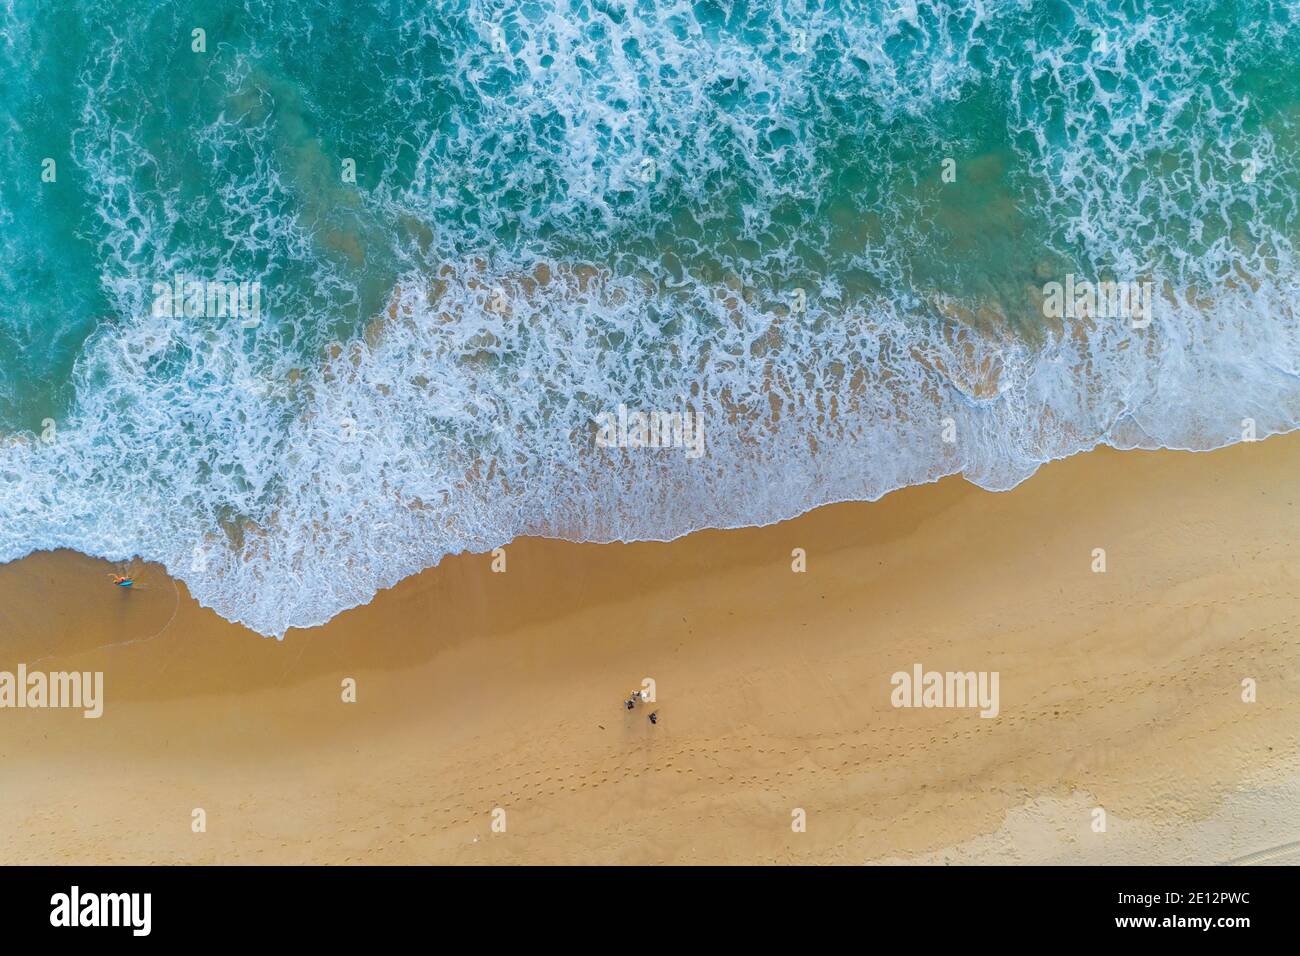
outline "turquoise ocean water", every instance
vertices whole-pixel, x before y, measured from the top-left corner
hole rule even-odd
[[[990,490],[1011,488],[1043,462],[1099,445],[1208,449],[1300,423],[1300,270],[1300,2],[1148,2],[735,2],[194,0],[0,1],[0,561],[55,547],[163,562],[204,604],[267,635],[319,623],[452,552],[488,550],[525,533],[589,540],[668,539],[693,529],[773,522],[829,501],[874,497],[958,471]],[[597,447],[595,422],[617,407],[694,411],[705,423],[708,453]],[[1148,326],[1100,315],[1044,318],[1044,286],[1067,277],[1149,282],[1155,294]],[[182,281],[257,284],[257,318],[159,309],[157,286]]]

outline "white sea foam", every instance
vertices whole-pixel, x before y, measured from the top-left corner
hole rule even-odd
[[[357,342],[293,382],[286,369],[253,369],[236,344],[172,319],[144,318],[131,331],[98,337],[80,374],[81,409],[52,446],[19,442],[0,451],[6,491],[0,501],[0,535],[10,560],[36,547],[70,547],[116,559],[139,554],[163,563],[218,612],[269,635],[320,622],[452,552],[488,550],[524,533],[594,540],[670,538],[702,526],[761,525],[831,500],[876,498],[895,488],[958,472],[989,489],[1008,489],[1044,462],[1106,441],[1121,447],[1214,447],[1240,439],[1242,418],[1255,418],[1259,436],[1291,428],[1300,416],[1294,289],[1269,282],[1219,295],[1211,318],[1199,307],[1157,298],[1151,329],[1139,333],[1118,325],[1053,339],[1041,348],[979,340],[958,326],[908,324],[888,310],[783,318],[749,307],[729,308],[712,290],[697,288],[692,305],[715,313],[719,331],[710,339],[659,339],[645,329],[650,293],[629,280],[553,281],[525,293],[504,277],[481,279],[468,264],[444,278],[445,291],[431,303],[412,278],[397,314],[370,343]],[[710,436],[708,454],[700,460],[598,448],[591,439],[602,411],[630,395],[667,408],[684,394],[700,412]],[[487,286],[510,289],[508,316],[483,309]],[[650,354],[609,347],[610,334],[641,335]],[[189,366],[184,374],[155,372],[182,346]],[[955,421],[956,442],[941,439],[944,418]],[[196,545],[207,555],[202,572],[192,569]]]
[[[1300,423],[1300,264],[1293,249],[1295,160],[1243,115],[1228,63],[1216,87],[1201,82],[1208,58],[1184,13],[1125,23],[1073,10],[1053,35],[1012,47],[1022,3],[874,4],[859,17],[809,4],[766,18],[746,41],[696,20],[691,4],[610,6],[618,14],[596,18],[589,3],[559,3],[548,17],[472,2],[454,28],[428,3],[413,9],[403,36],[455,35],[449,116],[437,129],[412,122],[413,182],[382,181],[355,208],[357,220],[428,223],[430,250],[409,251],[392,316],[323,349],[341,304],[359,301],[347,270],[318,252],[330,240],[328,212],[352,192],[311,193],[311,222],[285,212],[319,158],[283,130],[300,112],[291,85],[264,71],[253,54],[234,59],[227,109],[195,134],[202,162],[235,170],[223,179],[224,242],[210,250],[185,248],[182,196],[164,184],[145,194],[131,171],[159,165],[140,131],[108,114],[127,38],[111,41],[81,79],[87,95],[73,154],[99,197],[101,282],[116,312],[86,344],[76,369],[76,403],[53,445],[18,438],[0,446],[0,561],[46,547],[160,561],[209,607],[266,635],[320,623],[453,552],[487,551],[524,533],[594,541],[672,538],[697,528],[768,524],[833,500],[872,500],[897,488],[960,472],[986,489],[1009,489],[1047,461],[1096,446],[1209,449],[1241,439],[1248,418],[1260,438]],[[1085,319],[1013,335],[1014,313],[991,325],[970,320],[990,303],[912,282],[897,248],[873,246],[834,263],[870,272],[884,292],[849,296],[835,268],[809,287],[807,313],[791,315],[789,281],[827,236],[824,222],[807,220],[753,254],[745,245],[786,199],[816,195],[832,171],[822,150],[846,140],[868,149],[892,127],[850,128],[845,103],[883,118],[905,116],[924,141],[929,112],[959,99],[977,73],[973,51],[997,48],[1034,220],[1049,223],[1044,250],[1108,276],[1146,280],[1155,291],[1149,328]],[[150,314],[148,290],[156,278],[196,268],[218,280],[260,281],[268,292],[261,329]],[[603,414],[620,406],[696,410],[709,437],[703,457],[600,447],[593,439]],[[703,275],[691,248],[647,249],[622,241],[630,223],[650,234],[680,208],[694,209],[698,228],[678,227],[681,244],[703,243],[719,217],[713,195],[737,180],[750,186],[737,236]],[[886,193],[851,210],[880,217],[892,236],[910,237],[926,214],[916,196]],[[272,263],[310,264],[312,299],[279,294]],[[392,106],[416,115],[433,88],[415,75],[391,86]],[[557,254],[541,238],[553,230],[584,237],[586,258]],[[882,182],[915,179],[881,148]],[[1247,157],[1271,174],[1244,185],[1239,168]],[[645,158],[656,160],[654,183],[636,181]],[[1181,174],[1155,175],[1160,154]],[[813,54],[789,49],[799,29]],[[1028,294],[1023,314],[1042,315]]]

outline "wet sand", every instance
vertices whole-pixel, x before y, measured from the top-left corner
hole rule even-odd
[[[956,478],[896,493],[877,503],[832,505],[770,528],[699,532],[669,544],[591,545],[525,538],[508,546],[503,574],[486,554],[451,558],[321,627],[267,640],[219,618],[153,565],[133,568],[142,589],[125,592],[109,584],[110,565],[69,552],[41,553],[0,568],[0,670],[103,670],[106,700],[100,720],[63,710],[0,710],[0,861],[34,863],[507,863],[1226,862],[1300,839],[1295,739],[1300,713],[1300,433],[1205,454],[1097,451],[1050,465],[1011,493],[989,494]],[[920,663],[926,670],[999,672],[999,716],[987,720],[972,708],[894,708],[890,676]],[[658,700],[627,712],[621,701],[650,677]],[[1242,679],[1257,681],[1257,701],[1242,701]],[[806,551],[806,572],[792,571],[793,549]],[[1093,572],[1095,548],[1106,549],[1106,573]],[[342,700],[345,679],[356,680],[356,703]]]

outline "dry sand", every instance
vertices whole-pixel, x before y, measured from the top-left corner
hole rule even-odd
[[[1098,451],[1051,465],[1010,494],[988,494],[956,478],[896,493],[877,503],[833,505],[770,528],[700,532],[669,544],[593,545],[522,539],[507,548],[507,572],[492,573],[490,556],[454,557],[318,629],[291,632],[282,643],[256,636],[199,607],[157,567],[136,568],[143,591],[111,588],[106,564],[71,553],[38,554],[0,569],[0,669],[103,670],[106,702],[102,719],[56,710],[0,710],[0,861],[9,862],[749,863],[1226,861],[1300,840],[1295,739],[1300,720],[1300,433],[1207,454]],[[926,669],[1000,672],[1000,716],[988,720],[969,709],[894,709],[889,677],[920,662]],[[647,676],[656,682],[657,703],[627,713],[620,702]],[[1242,702],[1242,678],[1257,680],[1258,701]],[[806,549],[807,573],[792,572],[793,548]],[[358,702],[342,702],[341,683],[356,679]],[[1094,548],[1106,549],[1107,573],[1092,572]],[[1107,832],[1092,829],[1096,807],[1107,811]],[[192,830],[195,807],[206,811],[206,832]],[[806,833],[791,830],[795,809],[806,812]],[[492,832],[495,809],[504,809],[505,832]]]

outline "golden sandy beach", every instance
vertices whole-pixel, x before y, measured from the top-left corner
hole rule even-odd
[[[136,568],[143,590],[124,592],[108,584],[109,565],[71,553],[41,553],[0,569],[0,669],[103,670],[106,703],[100,720],[61,710],[0,710],[0,859],[7,863],[522,863],[1226,862],[1300,840],[1296,729],[1300,724],[1300,433],[1205,454],[1098,451],[1049,465],[1011,493],[989,494],[956,478],[896,493],[877,503],[833,505],[770,528],[700,532],[669,544],[591,545],[525,539],[508,546],[506,573],[493,573],[489,555],[454,557],[320,628],[265,640],[199,607],[157,567]],[[987,720],[971,709],[895,709],[889,678],[919,663],[928,669],[999,672],[1000,714]],[[621,703],[646,678],[654,679],[658,700],[626,712]],[[794,548],[806,550],[807,572],[792,572]],[[1257,681],[1257,701],[1243,702],[1243,678]],[[357,702],[342,701],[344,679],[356,679]],[[1106,573],[1094,573],[1094,548],[1106,549]],[[191,828],[195,808],[206,812],[206,832]],[[805,812],[806,832],[791,829],[797,809]]]

